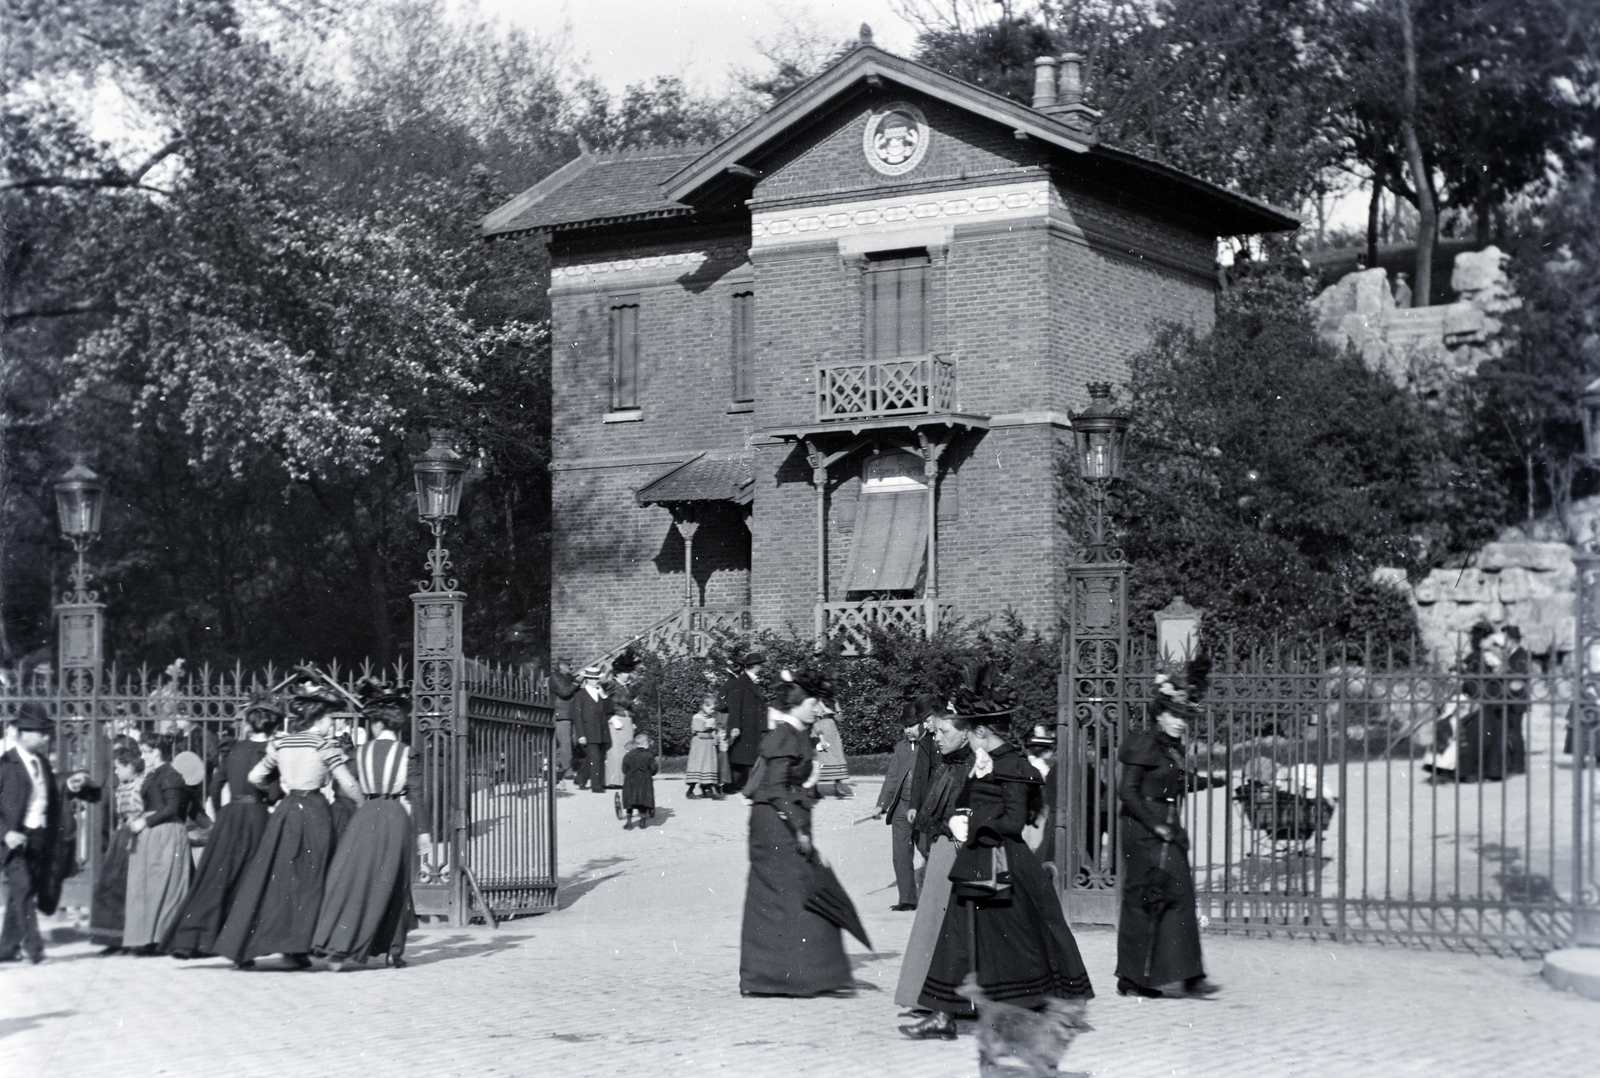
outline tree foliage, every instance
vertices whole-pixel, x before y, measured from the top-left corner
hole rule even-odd
[[[1392,565],[1418,574],[1492,536],[1506,506],[1492,465],[1475,445],[1461,409],[1426,405],[1362,363],[1356,354],[1337,351],[1315,340],[1299,273],[1272,266],[1251,266],[1220,304],[1216,330],[1204,339],[1185,329],[1170,328],[1132,362],[1131,393],[1136,415],[1116,509],[1133,569],[1131,608],[1140,619],[1178,594],[1207,611],[1207,630],[1234,633],[1243,642],[1374,632],[1404,645],[1414,628],[1405,598],[1391,588],[1371,583],[1372,569]]]

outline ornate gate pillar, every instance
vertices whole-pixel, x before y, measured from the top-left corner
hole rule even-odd
[[[466,596],[446,574],[452,567],[435,531],[435,546],[427,559],[432,578],[419,583],[419,590],[411,595],[414,609],[413,666],[413,744],[420,750],[423,769],[422,783],[428,819],[419,821],[418,830],[431,836],[431,853],[414,888],[418,914],[446,915],[452,925],[464,924],[466,907],[461,868],[462,852],[468,826],[466,806],[466,722],[459,691],[463,678],[462,625]]]
[[[1109,383],[1090,383],[1088,408],[1071,416],[1078,471],[1091,490],[1092,508],[1087,542],[1077,550],[1067,572],[1067,605],[1058,689],[1055,843],[1058,894],[1069,922],[1114,924],[1119,903],[1116,812],[1116,752],[1126,726],[1127,614],[1127,562],[1121,549],[1112,544],[1105,508],[1107,488],[1120,469],[1123,446],[1131,419],[1129,411],[1112,403]]]

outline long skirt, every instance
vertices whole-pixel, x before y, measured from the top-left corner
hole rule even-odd
[[[741,935],[740,992],[765,995],[810,996],[851,986],[853,978],[838,926],[805,908],[810,877],[807,863],[796,846],[793,835],[772,806],[761,802],[751,809],[749,841],[750,864]]]
[[[327,800],[319,790],[291,792],[273,812],[256,851],[240,883],[223,928],[216,941],[216,952],[238,963],[271,953],[309,954],[317,924],[327,870],[334,845],[333,825]]]
[[[718,753],[714,738],[697,734],[691,738],[685,770],[685,783],[692,784],[717,785],[722,781],[718,765]]]
[[[330,814],[332,819],[336,844],[343,838],[359,807],[358,803],[344,795],[340,790],[330,804]]]
[[[1123,894],[1118,929],[1117,976],[1152,989],[1204,975],[1192,876],[1185,851],[1177,844],[1166,844],[1139,821],[1122,816],[1122,849],[1125,857]],[[1162,867],[1163,846],[1166,850],[1164,869],[1177,881],[1177,903],[1153,916],[1144,900],[1145,890],[1139,885],[1153,869]]]
[[[918,898],[916,914],[904,952],[895,998],[896,1006],[916,1008],[943,925],[951,894],[951,884],[948,875],[953,866],[957,846],[949,836],[939,835],[933,842],[928,851],[923,885]]]
[[[192,888],[178,918],[163,942],[163,949],[181,954],[207,955],[216,953],[216,943],[243,878],[270,820],[268,807],[260,801],[231,802],[222,808],[205,847]]]
[[[605,774],[605,786],[621,788],[624,781],[622,766],[623,758],[630,747],[630,743],[635,735],[635,727],[632,717],[624,712],[620,712],[612,718],[622,723],[620,730],[614,726],[611,730],[611,749],[606,753]]]
[[[403,954],[405,934],[417,925],[410,887],[415,874],[415,850],[411,820],[400,801],[389,799],[371,799],[359,807],[332,860],[312,943],[314,952],[364,963],[372,953]]]
[[[1037,1007],[1050,998],[1089,998],[1094,995],[1087,971],[1045,870],[1023,842],[1009,837],[1003,842],[1013,879],[1009,895],[1002,899],[969,899],[956,895],[948,906],[917,1006],[960,1014],[972,1014],[972,1004],[957,991],[969,973],[976,972],[978,983],[989,998],[1026,1007]]]
[[[148,829],[138,835],[128,858],[123,940],[123,946],[132,948],[160,942],[177,918],[188,891],[193,865],[185,823],[174,820]]]
[[[835,720],[828,718],[823,718],[816,723],[814,730],[818,738],[824,743],[825,747],[819,750],[816,758],[820,763],[819,782],[834,782],[843,781],[849,778],[848,766],[842,743]]]
[[[89,933],[92,940],[104,946],[122,946],[123,940],[130,847],[136,838],[129,827],[122,825],[113,835],[106,849],[96,878],[92,900]]]

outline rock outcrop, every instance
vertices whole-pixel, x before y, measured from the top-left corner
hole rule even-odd
[[[1311,302],[1320,337],[1338,347],[1354,346],[1370,369],[1384,372],[1400,386],[1426,396],[1435,396],[1457,377],[1473,372],[1483,360],[1500,355],[1501,315],[1521,304],[1510,291],[1504,266],[1508,256],[1492,246],[1481,251],[1458,254],[1450,282],[1461,298],[1452,304],[1415,308],[1397,306],[1385,270],[1373,269],[1352,273],[1325,289]]]

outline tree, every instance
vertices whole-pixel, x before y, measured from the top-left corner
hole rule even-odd
[[[1124,482],[1113,489],[1125,548],[1133,565],[1131,609],[1142,616],[1180,594],[1208,611],[1209,630],[1237,633],[1242,641],[1373,632],[1404,645],[1414,628],[1406,602],[1397,592],[1370,583],[1372,568],[1394,565],[1418,574],[1492,536],[1507,504],[1493,465],[1478,452],[1459,414],[1424,404],[1362,365],[1358,356],[1319,344],[1312,333],[1303,278],[1280,267],[1248,264],[1220,303],[1216,329],[1207,339],[1173,327],[1133,361],[1130,385],[1134,414]]]
[[[409,457],[429,419],[456,427],[481,476],[464,512],[470,529],[523,533],[527,551],[548,523],[542,463],[548,440],[547,356],[537,250],[477,242],[473,222],[509,192],[487,164],[516,157],[524,170],[556,166],[573,140],[556,128],[564,107],[545,57],[525,40],[453,33],[439,4],[405,4],[376,21],[262,28],[225,3],[171,1],[152,4],[86,3],[66,14],[85,21],[66,34],[55,9],[12,4],[6,31],[25,46],[8,54],[5,171],[0,182],[7,228],[5,375],[8,449],[39,470],[51,464],[50,424],[64,441],[96,442],[120,501],[97,563],[125,603],[113,619],[124,654],[266,657],[390,655],[406,615],[403,582],[419,550],[408,513]],[[157,148],[131,167],[85,134],[89,124],[70,90],[100,80],[119,93]],[[508,624],[539,604],[522,581],[479,597],[492,622]],[[464,568],[500,580],[539,575],[516,565],[514,540]],[[48,508],[34,470],[7,492],[33,502],[31,534],[48,536]],[[358,80],[340,81],[319,60],[323,37],[335,32]]]

